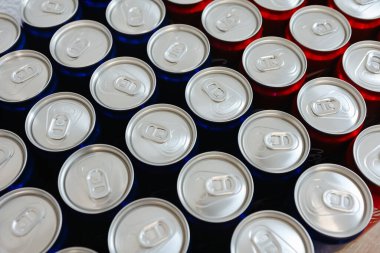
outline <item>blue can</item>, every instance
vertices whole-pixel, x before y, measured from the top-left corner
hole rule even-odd
[[[83,15],[85,19],[88,19],[95,20],[101,23],[105,24],[106,22],[105,12],[108,5],[111,0],[81,0],[81,3],[84,8],[83,9]]]
[[[21,27],[17,21],[11,16],[7,14],[3,13],[0,13],[0,31],[2,31],[1,35],[0,48],[0,57],[12,51],[17,50],[23,49],[25,46],[26,38],[24,33]]]

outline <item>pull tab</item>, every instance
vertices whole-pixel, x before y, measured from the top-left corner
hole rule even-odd
[[[240,19],[239,16],[232,12],[235,12],[235,9],[231,9],[231,11],[227,12],[224,17],[221,18],[216,21],[216,27],[222,32],[227,32],[229,31],[240,23]]]
[[[336,190],[328,190],[323,193],[323,202],[328,208],[342,212],[347,213],[352,213],[355,211],[356,201],[353,195],[347,192],[340,191]]]
[[[128,11],[127,17],[127,21],[128,25],[134,27],[138,27],[144,25],[144,17],[143,12],[139,7],[135,6],[136,7],[131,7]]]
[[[12,231],[15,236],[20,237],[26,236],[28,234],[42,221],[45,215],[45,214],[44,210],[38,207],[30,207],[26,209],[13,220],[12,225]]]
[[[168,142],[170,133],[168,129],[165,127],[154,123],[151,123],[147,124],[142,127],[142,137],[143,137],[154,142],[161,144]]]
[[[270,55],[268,56],[264,56],[257,59],[256,63],[256,67],[259,71],[264,72],[280,69],[284,64],[284,60],[279,56],[274,55]]]
[[[90,196],[91,198],[95,200],[103,198],[110,194],[111,190],[109,183],[109,181],[107,175],[102,169],[96,169],[98,168],[90,170],[87,174],[86,179]]]
[[[328,98],[322,99],[316,101],[312,103],[311,108],[312,111],[316,116],[321,117],[338,113],[340,110],[341,105],[340,101],[332,97]]]
[[[90,43],[86,38],[78,37],[80,38],[76,38],[66,50],[67,55],[72,58],[78,58],[89,48],[90,44]]]
[[[298,139],[294,134],[287,132],[274,132],[267,134],[264,138],[264,142],[267,148],[273,150],[293,150],[298,147]]]
[[[378,1],[380,0],[355,0],[356,3],[360,5],[367,5]]]
[[[314,34],[321,36],[324,36],[328,34],[336,32],[338,29],[338,27],[332,22],[328,20],[322,20],[324,21],[315,22],[312,27],[312,32],[313,30]]]
[[[48,137],[54,140],[60,140],[65,138],[67,134],[69,127],[70,121],[69,117],[65,114],[57,114],[55,115],[54,115],[51,121],[48,130],[48,134],[47,132]]]
[[[364,163],[370,171],[371,172],[373,173],[375,177],[380,178],[380,146],[377,146],[366,154],[363,160]]]
[[[220,176],[215,176],[210,178],[205,182],[205,186],[207,193],[213,196],[218,196],[233,195],[239,193],[242,187],[240,180],[238,178],[228,175],[224,175]]]
[[[375,50],[368,52],[367,56],[366,65],[365,65],[367,70],[372,73],[375,74],[380,74],[380,51],[373,51]]]
[[[11,77],[11,81],[17,84],[20,84],[25,82],[33,78],[38,75],[41,71],[40,67],[37,65],[32,65],[28,64],[26,65],[21,67],[13,72],[12,73]]]
[[[264,226],[260,226],[257,230],[256,232],[251,235],[251,241],[253,245],[257,250],[258,252],[267,253],[265,252],[276,253],[280,253],[282,252],[281,247],[281,245],[270,230]]]
[[[140,93],[141,93],[142,87],[143,87],[142,82],[136,79],[134,79],[128,76],[119,76],[114,82],[114,88],[119,91],[123,93],[125,93],[131,96],[134,96]]]
[[[48,1],[44,1],[41,5],[41,10],[44,12],[54,14],[62,14],[65,10],[65,6],[61,3],[57,2],[53,0],[46,0]]]
[[[167,50],[165,51],[164,56],[167,61],[173,63],[175,63],[179,62],[187,51],[187,47],[186,44],[179,42],[174,42],[176,43],[171,44]]]
[[[167,223],[163,220],[159,220],[147,225],[140,231],[139,236],[139,242],[142,247],[147,248],[153,248],[157,246],[170,238],[172,233],[171,229],[168,223]]]
[[[209,98],[215,102],[223,102],[226,98],[226,92],[223,86],[219,83],[215,81],[211,81],[211,82],[206,83],[202,86],[202,90],[209,96]]]

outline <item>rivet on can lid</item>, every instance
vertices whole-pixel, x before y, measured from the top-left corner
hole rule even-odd
[[[334,2],[342,12],[354,18],[364,20],[375,20],[379,18],[380,18],[380,1],[378,0],[353,0],[349,1],[345,0],[334,0]]]
[[[12,17],[7,14],[3,13],[0,13],[0,34],[1,38],[0,43],[0,54],[6,51],[16,44],[16,43],[19,39],[21,34],[21,29],[19,23]]]
[[[59,251],[56,253],[98,253],[95,251],[87,248],[81,247],[69,247],[71,248],[66,248]]]
[[[298,7],[305,2],[303,1],[305,0],[286,0],[288,1],[280,0],[254,0],[255,3],[269,10],[276,11],[289,11],[294,9]]]

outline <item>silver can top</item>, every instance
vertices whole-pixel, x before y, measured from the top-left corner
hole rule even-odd
[[[201,66],[208,58],[210,51],[210,45],[206,35],[196,28],[188,25],[180,24],[173,24],[162,28],[153,34],[149,40],[147,47],[148,56],[153,64],[160,69],[170,73],[174,73],[177,74],[189,72]]]
[[[14,18],[9,15],[4,13],[0,13],[0,32],[1,36],[0,45],[0,54],[6,51],[12,47],[18,40],[21,34],[21,28],[18,22]]]
[[[28,24],[31,26],[39,28],[47,28],[54,27],[60,25],[64,23],[73,17],[76,13],[78,9],[78,0],[22,0],[21,5],[21,18],[23,22]]]
[[[105,62],[96,69],[91,78],[90,83],[90,90],[93,97],[99,104],[106,108],[113,110],[127,110],[135,108],[141,105],[149,99],[154,93],[156,86],[156,77],[154,72],[149,65],[140,59],[129,57],[118,57]]]
[[[245,0],[220,0],[218,1],[212,1],[204,10],[202,14],[202,23],[204,28],[207,32],[209,34],[217,39],[228,42],[238,42],[246,40],[254,36],[260,29],[262,25],[262,17],[260,12],[254,4]]]
[[[180,5],[186,5],[195,4],[200,2],[204,0],[168,0],[166,1],[170,2]]]
[[[81,68],[90,66],[102,60],[111,50],[113,42],[111,33],[103,24],[90,20],[81,20],[69,23],[60,28],[53,36],[50,42],[50,52],[55,61],[64,66],[72,68]]]
[[[56,240],[60,232],[62,224],[62,214],[58,202],[48,193],[42,190],[35,188],[20,188],[3,195],[0,199],[0,230],[0,252],[15,253],[42,253],[47,252]]]
[[[28,138],[34,146],[46,151],[55,152],[68,150],[80,144],[90,135],[94,128],[96,120],[95,110],[89,101],[79,94],[67,92],[62,92],[50,95],[37,102],[29,112],[26,119],[25,126],[25,130]]]
[[[309,235],[305,229],[297,220],[286,214],[281,212],[269,210],[265,210],[251,214],[247,217],[236,227],[231,240],[231,253],[248,252],[272,252],[303,253],[314,253],[314,248],[313,243]]]
[[[380,1],[378,0],[349,0],[351,1],[343,0],[334,0],[334,2],[338,7],[341,11],[350,16],[358,19],[367,20],[374,20],[380,18]]]
[[[108,235],[108,246],[111,253],[123,252],[128,253],[146,252],[163,253],[186,253],[188,248],[190,239],[190,231],[186,219],[179,209],[172,204],[164,200],[155,198],[147,198],[137,200],[129,204],[116,215],[110,227]]]
[[[349,77],[353,81],[358,85],[363,88],[372,91],[376,92],[380,92],[380,41],[360,41],[350,46],[345,52],[343,56],[343,68],[345,72]]]
[[[252,177],[246,166],[239,160],[233,156],[226,153],[213,151],[200,154],[185,164],[178,177],[177,186],[177,192],[182,204],[188,212],[199,219],[209,222],[217,223],[224,222],[234,219],[244,212],[251,202],[253,197],[254,187]]]
[[[299,92],[297,98],[297,107],[303,119],[312,127],[324,133],[335,135],[341,135],[350,133],[360,127],[363,123],[365,119],[367,111],[364,99],[358,90],[348,83],[339,79],[328,77],[320,77],[312,80],[306,83]]]
[[[354,143],[353,150],[353,156],[356,164],[359,169],[366,178],[373,183],[379,187],[380,187],[380,173],[379,166],[380,142],[380,125],[374,125],[363,130],[357,137]]]
[[[59,251],[56,253],[98,253],[95,251],[87,248],[81,247],[69,247],[71,248],[66,248]]]
[[[7,54],[0,58],[0,78],[2,81],[0,84],[0,101],[11,103],[13,103],[25,101],[34,97],[41,93],[49,84],[51,80],[53,72],[52,66],[48,58],[44,55],[36,51],[28,50],[19,50]]]
[[[71,155],[64,163],[59,174],[58,181],[58,186],[60,194],[65,203],[75,210],[83,213],[92,214],[101,213],[110,210],[120,204],[126,198],[132,187],[134,179],[134,173],[132,164],[128,157],[120,150],[112,146],[101,144],[97,144],[84,147]]]
[[[371,193],[362,179],[352,171],[339,165],[331,164],[321,164],[312,167],[305,171],[299,178],[296,184],[294,192],[294,196],[297,209],[304,221],[315,230],[324,235],[335,238],[346,238],[354,236],[363,230],[368,224],[372,216],[373,208],[373,203]]]
[[[286,173],[294,170],[300,167],[308,157],[311,145],[309,135],[306,129],[301,122],[291,115],[282,111],[266,110],[251,115],[242,125],[238,134],[238,142],[240,150],[247,161],[257,169],[270,173]]]
[[[253,42],[246,48],[243,54],[243,67],[252,80],[265,86],[276,88],[281,88],[290,86],[298,82],[305,75],[307,67],[307,59],[301,48],[292,42],[288,40],[278,37],[264,37]]]
[[[347,44],[351,36],[351,27],[347,19],[337,11],[328,7],[316,5],[304,7],[293,14],[289,24],[291,33],[294,38],[297,41],[305,47],[316,51],[329,52],[336,50]]]
[[[197,115],[203,119],[214,122],[228,122],[238,118],[244,114],[250,107],[252,103],[253,95],[251,86],[247,79],[240,73],[232,69],[221,67],[212,67],[203,70],[194,75],[188,83],[186,88],[185,95],[186,101],[191,110]]]
[[[304,0],[259,0],[254,0],[255,3],[269,10],[278,11],[287,11],[292,10],[298,7],[302,4],[303,4]]]
[[[197,131],[195,123],[189,115],[182,109],[173,105],[165,104],[156,104],[147,107],[136,113],[129,122],[126,131],[125,137],[128,148],[133,155],[139,160],[147,164],[155,166],[161,166],[173,164],[185,158],[190,152],[194,146],[197,138]]]
[[[27,149],[25,144],[19,136],[12,132],[6,130],[0,129],[0,192],[6,188],[16,181],[23,171],[26,165],[27,159]]]
[[[129,35],[139,35],[147,33],[152,31],[161,25],[164,19],[166,14],[166,9],[164,3],[160,0],[112,0],[109,4],[106,10],[106,15],[107,21],[112,28],[121,33]]]

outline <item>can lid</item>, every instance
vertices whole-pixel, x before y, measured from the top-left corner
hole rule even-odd
[[[152,31],[159,27],[163,21],[165,17],[166,13],[166,9],[164,3],[160,0],[112,0],[109,4],[106,10],[106,17],[107,21],[112,28],[121,33],[128,35],[139,35],[147,33]]]
[[[20,176],[24,169],[26,165],[27,159],[27,149],[25,144],[19,136],[12,132],[6,130],[0,129],[0,192],[12,184]]]
[[[372,20],[380,18],[380,1],[378,0],[354,0],[350,1],[344,0],[334,0],[335,3],[341,11],[350,16],[358,19],[365,20]]]
[[[0,33],[1,37],[0,44],[0,54],[6,51],[12,47],[18,41],[21,34],[21,28],[19,24],[14,18],[9,15],[4,13],[0,13]]]
[[[60,194],[65,203],[75,210],[83,213],[94,214],[105,212],[117,206],[126,198],[132,187],[134,179],[134,173],[132,164],[128,157],[120,150],[112,146],[101,144],[97,144],[84,147],[71,155],[64,163],[59,174],[58,182],[58,186]]]
[[[197,115],[203,119],[214,122],[228,122],[238,118],[246,112],[252,104],[253,94],[251,86],[247,79],[240,73],[229,68],[219,67],[211,67],[203,70],[194,75],[188,83],[186,88],[185,95],[186,101],[191,110]]]
[[[345,72],[349,77],[353,81],[358,85],[363,88],[372,91],[376,92],[380,92],[380,42],[376,41],[360,41],[350,46],[345,52],[343,56],[343,68]]]
[[[50,52],[55,61],[66,67],[73,68],[81,68],[90,66],[102,60],[111,50],[113,42],[111,33],[103,24],[90,20],[81,20],[69,23],[60,28],[53,36],[50,42]]]
[[[7,252],[28,253],[32,252],[47,252],[56,240],[60,232],[62,224],[62,214],[58,203],[48,192],[35,188],[20,188],[3,195],[0,199],[0,222],[3,226],[0,226],[0,252]]]
[[[129,204],[118,213],[111,224],[108,235],[108,246],[111,253],[122,252],[139,252],[146,251],[158,253],[166,253],[171,252],[186,253],[189,246],[190,236],[189,227],[185,217],[178,208],[169,202],[158,198],[143,198],[135,201]]]
[[[166,1],[170,2],[180,5],[187,5],[194,4],[204,1],[202,0],[168,0]]]
[[[26,119],[25,126],[26,135],[32,144],[41,149],[46,151],[55,152],[66,151],[80,144],[90,135],[94,128],[96,120],[95,110],[89,101],[79,94],[67,92],[63,92],[50,95],[44,98],[35,104],[29,112]]]
[[[36,51],[28,50],[19,50],[7,54],[0,58],[0,76],[2,80],[0,84],[0,101],[11,103],[26,101],[40,94],[50,83],[53,73],[53,68],[48,58],[44,55]]]
[[[252,214],[245,218],[236,228],[233,234],[231,242],[231,253],[244,252],[251,252],[253,248],[257,252],[283,252],[314,253],[314,248],[313,243],[309,235],[305,229],[297,220],[286,214],[281,212],[269,210],[264,210]]]
[[[331,8],[318,5],[313,5],[311,6],[303,7],[293,14],[290,20],[289,27],[290,25],[290,31],[295,40],[305,47],[316,51],[329,52],[339,49],[349,42],[351,35],[351,27],[347,19],[339,12]]]
[[[178,74],[189,72],[199,67],[208,59],[210,51],[210,45],[206,35],[196,28],[188,25],[180,24],[175,24],[167,26],[160,29],[152,35],[148,42],[147,49],[148,55],[152,63],[158,68],[167,72]]]
[[[304,120],[311,126],[319,131],[332,135],[341,135],[350,133],[360,127],[363,123],[365,119],[367,111],[364,99],[358,90],[348,83],[339,79],[328,77],[322,77],[311,80],[304,85],[299,92],[297,98],[297,104],[298,110]]]
[[[66,248],[59,251],[56,253],[98,253],[95,251],[87,248],[81,247],[69,247],[71,248]]]
[[[240,150],[247,161],[257,169],[270,173],[286,173],[294,170],[300,167],[308,157],[311,145],[309,135],[306,129],[301,122],[291,115],[282,111],[268,110],[264,110],[251,115],[242,125],[238,134],[238,142]]]
[[[372,216],[373,208],[373,203],[371,193],[362,179],[352,171],[342,166],[333,164],[321,164],[312,167],[305,171],[299,178],[296,184],[294,192],[294,196],[297,209],[304,221],[315,230],[324,235],[335,238],[346,238],[351,237],[361,232],[368,224]]]
[[[380,125],[374,125],[363,130],[357,137],[354,143],[353,150],[353,156],[356,164],[359,169],[366,178],[373,183],[379,187],[380,187],[380,173],[378,165],[379,160],[380,148]]]
[[[118,57],[105,62],[96,69],[91,78],[90,83],[90,90],[93,97],[99,104],[106,108],[113,110],[127,110],[135,108],[146,102],[154,93],[156,86],[156,77],[154,72],[149,65],[140,59],[129,57]]]
[[[147,164],[155,166],[161,166],[173,164],[181,160],[188,155],[194,146],[197,138],[197,131],[196,126],[192,118],[183,110],[177,106],[166,104],[156,104],[144,108],[135,114],[129,122],[126,131],[125,137],[128,148],[133,155],[139,160]]]
[[[188,212],[199,219],[209,222],[216,223],[225,222],[234,219],[244,212],[251,202],[253,196],[254,188],[252,177],[246,166],[239,160],[233,156],[226,153],[218,152],[208,152],[198,155],[185,164],[178,177],[177,186],[177,192],[182,204]]]
[[[78,9],[78,0],[36,0],[23,0],[21,3],[21,17],[22,21],[34,27],[39,28],[47,28],[54,27],[60,25],[64,23],[74,16]]]
[[[212,1],[204,10],[202,14],[202,22],[203,26],[207,32],[209,34],[217,39],[228,42],[240,42],[248,39],[254,36],[260,29],[262,25],[262,17],[260,12],[254,4],[248,1],[234,0],[222,0],[218,1]]]
[[[285,0],[287,1],[281,0],[254,0],[255,3],[269,10],[278,11],[289,11],[294,9],[298,7],[305,2],[303,1],[305,0]]]
[[[243,65],[245,70],[251,79],[265,86],[276,88],[281,88],[290,86],[296,83],[305,75],[307,67],[307,59],[301,48],[300,48],[294,43],[288,40],[278,37],[265,37],[254,41],[246,48],[243,54]]]

